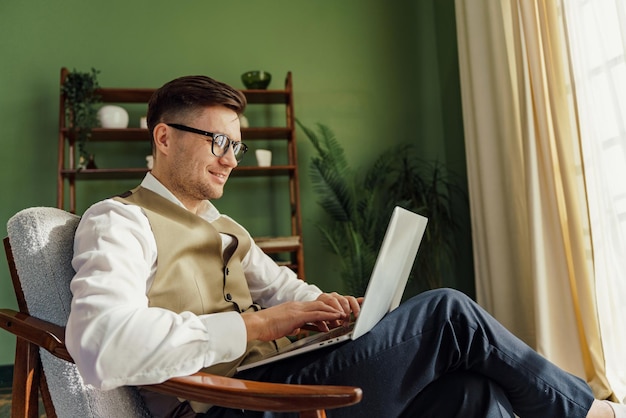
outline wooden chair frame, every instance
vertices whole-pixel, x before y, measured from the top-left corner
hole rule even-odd
[[[326,417],[325,410],[351,405],[360,402],[362,395],[361,388],[342,386],[283,384],[250,381],[207,374],[199,372],[189,376],[172,378],[160,384],[142,386],[148,389],[159,393],[181,397],[194,401],[233,408],[264,411],[287,412],[299,412],[301,418]],[[73,362],[64,342],[65,328],[29,315],[10,245],[8,237],[4,241],[8,264],[18,304],[19,311],[8,309],[0,309],[0,327],[17,336],[14,370],[11,418],[35,418],[39,416],[39,394],[48,417],[56,417],[47,382],[43,373],[39,351],[40,346],[55,356],[69,362]]]

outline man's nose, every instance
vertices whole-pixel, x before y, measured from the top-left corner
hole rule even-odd
[[[232,167],[236,167],[238,164],[234,151],[232,146],[229,146],[225,154],[221,157],[219,159],[222,164],[225,165]]]

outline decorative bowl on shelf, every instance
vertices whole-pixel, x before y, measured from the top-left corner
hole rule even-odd
[[[271,74],[265,71],[249,71],[241,75],[242,82],[247,89],[266,89],[271,81]]]

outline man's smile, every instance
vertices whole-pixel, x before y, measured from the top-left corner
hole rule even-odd
[[[229,172],[220,172],[208,170],[210,171],[208,172],[219,180],[225,183],[229,176]]]

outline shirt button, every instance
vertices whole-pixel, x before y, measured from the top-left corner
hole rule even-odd
[[[225,268],[225,275],[228,275],[229,273],[229,269],[227,268]]]

